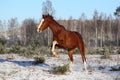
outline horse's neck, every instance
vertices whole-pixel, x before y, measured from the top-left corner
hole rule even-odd
[[[62,28],[57,22],[53,20],[52,22],[51,20],[51,24],[50,22],[49,26],[55,36],[56,35],[62,30]]]

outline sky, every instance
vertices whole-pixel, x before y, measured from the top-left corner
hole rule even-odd
[[[88,19],[92,18],[93,15],[95,10],[99,11],[98,12],[98,13],[102,13],[101,12],[106,14],[107,16],[110,15],[114,16],[113,13],[114,13],[116,8],[119,6],[120,6],[120,0],[49,0],[52,2],[52,6],[53,6],[56,12],[55,13],[55,17],[59,19],[60,18],[65,19],[69,19],[70,15],[71,16],[75,19],[81,18],[80,17],[82,13],[85,13],[85,15]],[[12,18],[18,17],[16,18],[20,21],[21,21],[27,18],[34,18],[35,20],[39,20],[41,18],[42,14],[42,3],[46,1],[47,0],[0,0],[0,20],[10,20]]]

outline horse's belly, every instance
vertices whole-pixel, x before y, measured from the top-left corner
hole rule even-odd
[[[76,48],[79,44],[78,43],[78,39],[79,39],[77,35],[75,33],[71,32],[70,32],[66,34],[64,38],[65,39],[60,39],[58,38],[57,40],[60,46],[61,45],[63,48],[68,49],[72,49]]]
[[[65,45],[63,46],[67,49],[72,49],[76,48],[78,44],[77,41],[67,41]]]
[[[73,44],[67,44],[66,47],[68,49],[73,49],[77,47],[77,45]]]
[[[77,47],[77,45],[75,44],[68,43],[66,44],[57,44],[62,48],[67,49],[70,50],[68,49],[73,49]]]
[[[71,37],[68,39],[66,39],[66,47],[69,49],[73,49],[77,47],[78,45],[78,41],[76,37],[74,36],[72,37]]]

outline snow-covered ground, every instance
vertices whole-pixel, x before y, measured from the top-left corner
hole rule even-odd
[[[100,59],[101,55],[87,55],[87,65],[89,73],[88,71],[87,75],[83,69],[83,66],[84,68],[81,58],[81,56],[77,54],[74,54],[74,62],[72,66],[73,70],[70,74],[69,72],[63,75],[59,75],[50,73],[52,69],[50,69],[54,66],[57,66],[69,63],[68,56],[67,54],[60,54],[60,58],[57,59],[57,58],[45,56],[46,61],[45,64],[32,65],[33,59],[29,59],[24,57],[17,54],[1,54],[0,57],[0,80],[120,80],[120,70],[118,71],[109,71],[113,68],[110,67],[112,67],[116,69],[120,68],[120,55],[112,55],[110,59]]]

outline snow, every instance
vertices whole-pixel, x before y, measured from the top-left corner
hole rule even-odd
[[[118,71],[109,71],[113,68],[110,67],[119,68],[120,66],[120,55],[111,55],[111,58],[109,59],[100,59],[101,55],[87,55],[87,67],[89,72],[87,73],[83,70],[84,66],[81,59],[81,56],[77,54],[74,54],[74,63],[72,64],[72,68],[73,68],[71,73],[69,72],[68,72],[65,74],[61,75],[53,74],[51,73],[52,69],[53,66],[57,66],[67,64],[69,63],[68,55],[66,54],[60,54],[60,58],[56,58],[47,56],[44,56],[46,60],[46,62],[44,64],[32,65],[32,62],[35,60],[31,58],[26,58],[17,54],[1,54],[0,57],[0,80],[120,80],[120,70]]]

